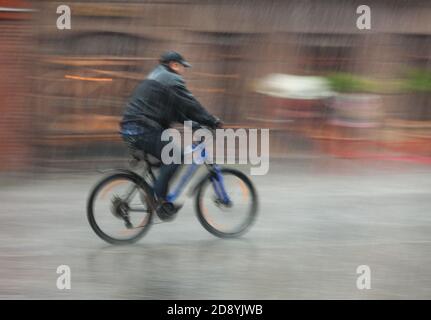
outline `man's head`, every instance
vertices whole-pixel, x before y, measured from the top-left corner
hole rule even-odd
[[[186,67],[191,67],[191,65],[177,52],[173,51],[170,51],[163,53],[160,59],[160,63],[165,65],[169,67],[170,69],[179,74],[183,74]]]

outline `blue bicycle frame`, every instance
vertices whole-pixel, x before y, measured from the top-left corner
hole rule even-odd
[[[167,201],[174,202],[181,194],[185,186],[190,180],[201,164],[203,164],[208,157],[208,154],[205,148],[205,142],[200,142],[202,143],[194,144],[188,148],[190,149],[184,153],[186,154],[199,154],[198,159],[193,159],[192,164],[188,167],[186,172],[181,178],[179,182],[168,195],[166,199]],[[230,204],[231,201],[225,189],[223,177],[221,173],[221,168],[215,164],[211,164],[212,170],[215,174],[214,176],[210,178],[213,187],[217,197],[224,204]]]

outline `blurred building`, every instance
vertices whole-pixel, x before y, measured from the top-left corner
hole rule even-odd
[[[0,1],[0,4],[0,114],[0,171],[31,165],[31,143],[26,139],[29,135],[28,129],[31,125],[30,116],[32,112],[31,106],[28,105],[26,95],[31,89],[28,78],[29,74],[30,51],[35,49],[30,36],[32,26],[29,20],[31,17],[32,12],[28,3],[24,1],[16,0]]]
[[[122,146],[117,133],[117,124],[127,98],[134,86],[154,67],[161,52],[168,49],[179,50],[194,65],[185,77],[190,88],[208,109],[233,126],[272,128],[272,153],[283,154],[303,149],[330,150],[319,147],[323,141],[341,139],[343,144],[370,136],[357,133],[358,129],[337,129],[327,121],[327,106],[321,101],[280,100],[256,93],[255,82],[271,73],[303,75],[325,75],[332,72],[344,72],[375,77],[384,80],[396,79],[409,67],[430,70],[431,42],[431,4],[427,1],[367,1],[371,8],[372,30],[358,30],[356,9],[363,1],[308,0],[270,1],[222,1],[107,1],[68,1],[72,14],[72,30],[58,30],[56,9],[63,2],[41,1],[31,3],[32,13],[0,14],[0,40],[2,65],[8,66],[1,74],[0,89],[7,98],[1,105],[3,115],[1,126],[3,168],[27,162],[23,160],[30,154],[33,164],[51,166],[51,161],[81,162],[88,163],[88,156],[94,155],[98,161],[122,155]],[[383,120],[371,134],[381,142],[395,141],[402,152],[404,143],[409,141],[405,133],[424,139],[420,147],[408,152],[430,152],[423,144],[429,142],[431,123],[430,93],[381,93]],[[31,6],[20,1],[8,1],[10,7]]]

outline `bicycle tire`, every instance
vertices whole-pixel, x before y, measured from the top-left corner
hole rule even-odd
[[[150,203],[147,205],[150,209],[148,221],[144,227],[137,234],[130,238],[122,239],[113,238],[104,232],[97,223],[94,214],[94,204],[99,191],[102,190],[105,185],[112,181],[120,178],[129,180],[135,184],[140,188],[144,190],[145,194],[151,195],[152,193],[151,189],[144,180],[135,173],[130,171],[125,170],[123,171],[114,173],[104,177],[98,182],[95,185],[92,189],[88,198],[87,205],[87,218],[92,229],[101,239],[111,244],[120,245],[131,244],[136,242],[144,236],[148,231],[151,225],[154,211],[154,206],[152,197],[148,197]]]
[[[252,200],[252,205],[246,221],[241,229],[235,232],[224,232],[219,230],[212,225],[208,222],[202,209],[201,203],[203,192],[207,184],[211,182],[210,179],[215,174],[210,173],[201,180],[198,187],[195,199],[195,208],[198,219],[202,226],[209,232],[215,236],[222,238],[233,238],[238,237],[242,235],[247,232],[254,223],[258,212],[258,198],[257,193],[252,182],[245,174],[238,170],[229,168],[221,168],[221,174],[230,174],[235,176],[244,182],[250,192]]]

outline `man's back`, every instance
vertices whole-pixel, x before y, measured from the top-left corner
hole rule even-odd
[[[167,128],[170,126],[171,119],[174,118],[173,111],[170,101],[170,95],[169,90],[158,81],[146,79],[137,85],[129,99],[121,122],[122,126],[133,124],[138,126],[151,127],[158,129]]]
[[[187,120],[192,120],[209,126],[213,126],[218,120],[207,112],[187,89],[184,81],[182,77],[171,70],[167,66],[160,64],[136,87],[129,100],[121,123],[122,127],[127,125],[140,126],[148,126],[158,128],[169,128],[173,122],[181,122]]]

